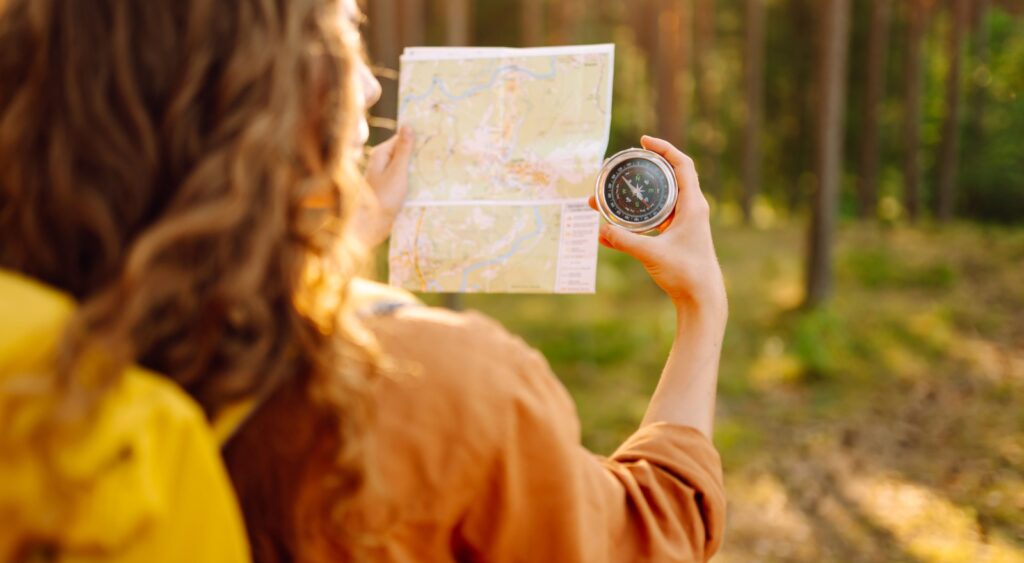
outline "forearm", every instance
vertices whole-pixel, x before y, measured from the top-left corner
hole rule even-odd
[[[643,426],[658,422],[666,422],[694,427],[710,439],[712,435],[720,357],[725,327],[725,314],[694,307],[677,307],[677,332],[658,385],[653,395],[642,423]]]

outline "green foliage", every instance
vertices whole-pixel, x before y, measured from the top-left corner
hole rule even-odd
[[[763,437],[756,427],[743,420],[732,418],[727,418],[717,423],[715,434],[715,444],[725,462],[734,466],[750,461],[751,453],[756,451],[764,442]]]
[[[802,365],[808,377],[813,380],[834,375],[837,369],[836,360],[837,349],[844,344],[842,321],[826,307],[800,314],[793,330],[793,352]]]
[[[904,258],[895,256],[888,248],[880,248],[853,249],[844,258],[843,267],[863,286],[874,289],[889,287],[898,288],[912,288],[937,290],[948,289],[956,282],[956,274],[947,263],[938,263],[915,264],[912,258],[909,264]]]
[[[1021,133],[1024,129],[1024,23],[1001,11],[995,11],[990,19],[992,40],[990,65],[975,67],[970,77],[971,87],[981,89],[984,112],[981,116],[980,129],[968,127],[965,135],[964,166],[962,177],[962,202],[964,211],[973,217],[1007,223],[1024,221],[1024,137]]]

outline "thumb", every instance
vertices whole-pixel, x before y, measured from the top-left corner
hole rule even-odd
[[[370,173],[380,174],[385,170],[392,159],[394,149],[398,139],[397,135],[371,148],[369,151],[367,163],[367,171]]]
[[[643,262],[648,254],[648,246],[651,241],[649,237],[631,232],[624,229],[615,227],[604,222],[600,227],[600,237],[605,246],[625,253]]]
[[[399,132],[397,144],[394,148],[391,164],[401,166],[403,169],[406,168],[410,159],[414,143],[414,134],[409,127],[402,127]]]

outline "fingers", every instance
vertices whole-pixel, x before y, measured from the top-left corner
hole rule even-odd
[[[649,251],[649,245],[653,243],[654,239],[619,228],[606,223],[600,225],[600,242],[606,247],[626,253],[644,263]]]
[[[402,127],[397,136],[397,143],[393,149],[393,154],[391,159],[392,163],[399,165],[405,170],[411,157],[414,142],[414,134],[409,127]]]
[[[675,210],[661,225],[660,224],[657,228],[658,233],[664,233],[672,224],[675,218]]]
[[[641,140],[642,146],[646,149],[659,154],[667,160],[674,168],[679,184],[680,196],[676,206],[676,214],[685,215],[692,213],[699,213],[708,210],[708,203],[701,190],[699,180],[693,160],[669,142],[662,139],[644,135]]]
[[[370,149],[367,165],[368,171],[372,173],[381,173],[388,165],[391,160],[394,149],[398,141],[398,136],[396,135]]]
[[[414,135],[409,127],[402,127],[396,135],[372,148],[369,155],[368,167],[373,170],[382,172],[394,164],[404,165],[408,163],[412,151]]]
[[[687,168],[692,169],[694,165],[692,159],[666,140],[644,135],[641,140],[642,146],[646,149],[659,154],[663,157],[679,172],[685,172]]]
[[[606,247],[614,249],[615,248],[611,242],[605,237],[605,229],[610,226],[606,224],[600,224],[599,239],[600,244]],[[588,204],[591,209],[598,212],[600,212],[595,195],[591,195],[588,199]]]

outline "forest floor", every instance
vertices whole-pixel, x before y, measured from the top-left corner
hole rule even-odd
[[[803,233],[796,225],[761,229],[715,226],[716,239],[730,294],[731,316],[723,354],[716,440],[723,457],[730,508],[726,541],[715,562],[794,561],[1024,562],[1024,230],[958,224],[944,229],[846,225],[841,228],[836,255],[836,296],[825,310],[801,312]],[[674,327],[672,310],[641,268],[625,257],[602,249],[597,296],[465,296],[464,306],[488,312],[544,352],[577,401],[587,447],[608,454],[636,428],[661,369]]]

